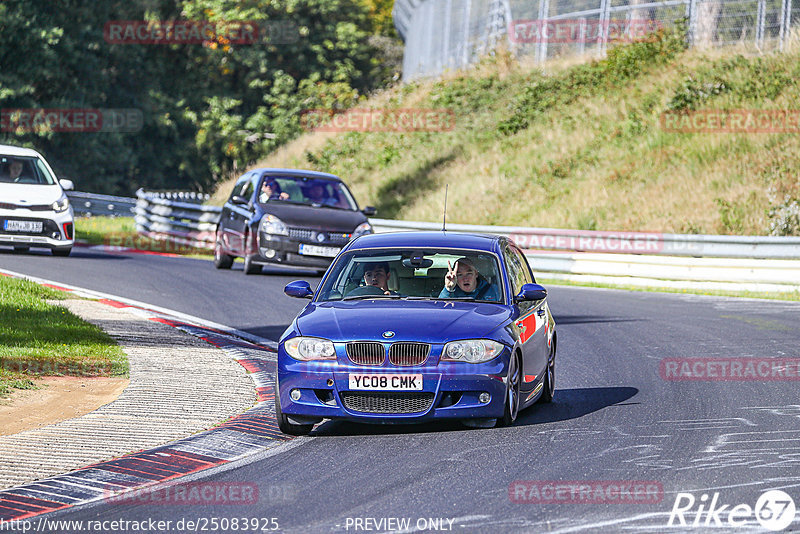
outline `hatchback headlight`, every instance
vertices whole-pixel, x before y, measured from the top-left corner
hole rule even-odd
[[[480,363],[491,360],[499,355],[502,351],[504,346],[498,342],[486,339],[477,339],[475,340],[466,340],[451,342],[445,345],[441,359],[443,361],[461,361],[469,363]]]
[[[352,235],[353,240],[354,239],[363,235],[369,234],[373,234],[373,228],[367,221],[357,226]]]
[[[284,343],[284,347],[287,353],[293,358],[300,361],[321,360],[335,360],[336,357],[333,343],[328,340],[312,337],[301,337],[291,338]]]
[[[52,209],[57,213],[65,212],[69,207],[69,201],[66,195],[62,195],[62,197],[51,205]]]
[[[280,235],[289,236],[288,228],[285,223],[275,216],[270,214],[263,216],[260,223],[260,231],[267,234]]]

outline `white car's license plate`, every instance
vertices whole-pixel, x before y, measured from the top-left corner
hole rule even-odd
[[[329,257],[334,257],[338,254],[341,249],[336,247],[326,247],[313,245],[303,244],[299,244],[299,254],[306,255]]]
[[[11,232],[32,232],[39,233],[42,231],[43,225],[42,221],[7,220],[6,219],[4,226],[4,230]]]
[[[352,390],[422,390],[422,374],[349,374],[349,388]]]

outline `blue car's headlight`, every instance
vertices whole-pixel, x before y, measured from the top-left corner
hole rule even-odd
[[[267,234],[282,235],[289,236],[288,228],[285,223],[275,216],[267,213],[260,221],[260,231]]]
[[[293,358],[300,361],[321,360],[335,360],[336,358],[334,347],[331,341],[319,338],[311,337],[295,337],[284,342],[284,347],[287,353]]]
[[[64,194],[60,199],[53,203],[51,207],[56,213],[60,213],[66,211],[69,207],[69,200]]]
[[[441,359],[441,361],[461,361],[469,363],[480,363],[491,360],[499,355],[502,351],[504,346],[498,342],[486,339],[478,339],[476,340],[466,340],[451,342],[445,345]]]

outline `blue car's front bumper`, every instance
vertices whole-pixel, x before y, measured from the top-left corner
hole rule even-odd
[[[283,413],[290,417],[342,419],[378,423],[413,423],[436,419],[500,418],[504,413],[508,350],[493,360],[478,365],[458,362],[444,362],[412,367],[397,367],[391,366],[369,367],[334,361],[322,362],[299,362],[286,355],[281,345],[279,350],[278,375],[280,402]],[[376,390],[351,390],[349,380],[351,374],[422,374],[422,389],[414,391]],[[299,400],[293,401],[289,394],[296,389],[300,394]],[[480,393],[489,393],[489,402],[480,402]]]

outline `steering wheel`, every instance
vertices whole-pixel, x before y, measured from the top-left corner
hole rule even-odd
[[[365,285],[367,286],[358,287],[354,289],[347,293],[347,297],[354,296],[380,295],[384,295],[384,290],[378,287],[370,285]]]

